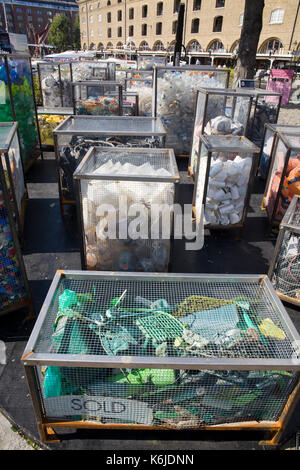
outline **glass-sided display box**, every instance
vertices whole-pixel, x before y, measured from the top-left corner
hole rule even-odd
[[[37,99],[37,105],[43,108],[64,107],[72,107],[72,92],[71,88],[72,78],[71,62],[64,63],[56,62],[41,62],[37,64],[37,68],[39,80],[39,87],[40,91],[39,98],[39,102]]]
[[[129,91],[123,91],[122,94],[123,101],[122,102],[122,116],[138,116],[139,114],[139,97],[138,93]],[[117,96],[117,92],[113,93],[112,92],[112,96]]]
[[[75,204],[75,197],[73,183],[73,173],[91,146],[109,147],[120,146],[153,148],[165,146],[166,131],[160,119],[151,117],[107,116],[69,116],[66,120],[53,131],[55,147],[55,153],[58,172],[59,190],[60,200],[62,211],[65,204]]]
[[[221,229],[242,228],[246,219],[250,195],[255,177],[260,149],[245,137],[241,136],[201,135],[200,139],[201,143],[196,173],[193,200],[193,214],[198,225],[203,219],[206,229]]]
[[[7,189],[10,199],[10,205],[16,226],[16,230],[21,239],[22,237],[23,227],[24,223],[26,199],[27,199],[27,190],[25,181],[20,149],[17,128],[18,130],[18,123],[0,123],[0,163],[5,179]]]
[[[140,70],[148,70],[154,67],[155,66],[166,66],[167,64],[167,58],[166,56],[162,56],[147,54],[138,54],[137,59],[137,68]]]
[[[270,167],[261,209],[266,210],[271,228],[279,225],[292,199],[295,194],[300,194],[299,178],[300,172],[300,133],[278,132],[276,138],[272,154]]]
[[[126,78],[124,83],[125,89],[128,92],[137,93],[139,97],[139,112],[141,116],[153,116],[153,107],[152,109],[153,101],[153,79],[149,78]]]
[[[196,99],[197,90],[201,88],[228,88],[229,76],[229,70],[211,67],[197,66],[165,67],[156,66],[154,70],[153,99],[153,115],[161,118],[167,130],[167,137],[166,144],[168,148],[173,148],[176,155],[183,155],[190,156],[192,144],[194,119],[195,115]]]
[[[0,87],[1,91],[0,108],[0,122],[18,122],[18,130],[20,143],[21,155],[25,173],[41,154],[39,132],[37,120],[36,106],[33,86],[30,55],[22,54],[6,54],[0,56]]]
[[[197,91],[196,106],[192,144],[189,166],[189,175],[194,176],[196,170],[200,144],[200,135],[246,135],[247,131],[249,118],[252,104],[252,97],[247,94],[239,93],[232,89],[208,88],[204,88]]]
[[[123,89],[122,85],[117,82],[111,81],[100,81],[88,80],[90,81],[72,82],[72,91],[74,114],[81,115],[108,116],[122,115]]]
[[[300,306],[300,195],[294,195],[292,200],[281,222],[274,253],[271,261],[268,275],[278,296],[284,301]]]
[[[179,174],[173,150],[169,149],[151,149],[139,148],[133,149],[124,148],[91,148],[73,174],[76,183],[77,209],[81,242],[81,253],[82,269],[99,270],[166,272],[170,261],[171,239],[173,232],[173,218],[172,209],[175,202],[175,188],[179,180]],[[137,222],[137,210],[141,214]]]
[[[96,77],[100,80],[108,80],[115,81],[116,64],[112,62],[98,61],[88,61],[82,60],[75,62],[75,61],[71,63],[72,81],[84,81],[89,80]]]
[[[300,126],[296,126],[277,124],[271,124],[267,123],[264,128],[263,143],[261,149],[260,161],[259,170],[260,176],[265,180],[267,179],[268,175],[273,151],[276,140],[277,133],[280,132],[296,133],[300,134]]]
[[[241,92],[242,91],[249,94],[253,97],[253,101],[249,123],[247,137],[254,143],[260,147],[263,143],[264,127],[266,123],[275,124],[277,123],[281,105],[282,97],[281,93],[255,88],[237,88],[237,91]]]
[[[175,274],[63,271],[57,271],[21,359],[23,364],[40,436],[43,442],[64,439],[65,433],[75,428],[148,430],[249,431],[264,433],[261,445],[280,445],[299,400],[299,351],[295,353],[295,345],[299,343],[299,335],[267,277],[258,275]]]
[[[15,134],[12,128],[9,136],[10,142],[9,149],[4,145],[4,161],[1,155],[0,174],[0,316],[4,315],[20,309],[26,308],[33,314],[33,305],[29,286],[17,231],[19,227],[16,218],[17,209],[16,198],[20,198],[23,191],[22,181],[15,181],[11,182],[10,178],[21,177],[23,171],[17,171],[14,167],[18,162],[17,145],[14,139]],[[3,138],[3,126],[0,126],[1,142]],[[12,170],[6,172],[5,169]],[[3,141],[0,145],[3,146]],[[12,189],[14,194],[12,195]]]

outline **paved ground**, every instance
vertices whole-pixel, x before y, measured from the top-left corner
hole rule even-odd
[[[78,237],[74,216],[63,220],[60,216],[55,166],[52,154],[47,154],[44,161],[38,160],[27,176],[28,183],[29,199],[26,212],[24,258],[37,313],[39,311],[56,269],[80,269],[80,261]],[[224,236],[212,235],[206,239],[204,248],[199,252],[184,252],[180,241],[176,241],[172,272],[232,273],[251,274],[266,273],[273,253],[276,238],[269,235],[266,214],[260,210],[264,186],[258,178],[251,199],[249,213],[242,239],[238,242],[229,235]],[[81,431],[64,435],[64,439],[60,444],[50,445],[54,449],[101,449],[105,450],[140,449],[170,450],[175,449],[225,449],[229,450],[258,449],[259,436],[246,436],[239,433],[214,436],[201,434],[180,435],[172,433],[94,432]],[[31,440],[35,442],[39,439],[32,407],[20,359],[33,324],[27,322],[23,324],[23,316],[19,313],[1,319],[1,329],[6,341],[7,365],[0,367],[0,406]],[[11,425],[0,415],[0,449],[22,449],[28,446],[27,442],[11,429]],[[300,104],[291,104],[280,111],[279,121],[283,124],[300,124]],[[190,180],[184,177],[180,186],[180,200],[184,203],[191,203],[192,185]],[[284,445],[284,449],[295,448],[294,434],[300,423],[292,423],[287,435],[288,440]],[[300,316],[298,310],[287,305],[287,310],[300,333]],[[186,176],[186,161],[180,161],[182,176]],[[300,416],[299,408],[294,416]]]

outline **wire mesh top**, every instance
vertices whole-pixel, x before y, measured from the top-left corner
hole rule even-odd
[[[257,97],[258,96],[276,96],[279,98],[281,95],[282,94],[277,92],[265,90],[258,88],[251,88],[241,87],[237,87],[236,89],[237,91]]]
[[[138,148],[134,149],[122,148],[103,148],[95,147],[89,152],[75,171],[74,176],[80,178],[86,175],[101,179],[105,177],[116,179],[121,176],[129,179],[136,178],[152,177],[158,180],[162,178],[172,180],[178,177],[178,170],[173,151],[169,149],[148,149]]]
[[[287,228],[290,226],[297,227],[300,232],[300,196],[298,195],[294,195],[284,216],[282,220],[281,226],[285,226],[283,227]]]
[[[116,273],[112,275],[108,273],[72,274],[64,273],[57,284],[45,312],[34,347],[36,353],[161,357],[229,358],[290,359],[293,352],[292,343],[297,337],[297,333],[292,331],[287,316],[273,299],[270,293],[271,286],[258,277],[247,278],[203,277],[141,276]]]
[[[166,135],[166,131],[160,118],[144,117],[102,116],[73,116],[64,120],[63,123],[54,130],[55,133],[72,133],[77,134],[81,133],[85,136],[87,132],[97,135],[131,135],[135,136],[142,135]]]
[[[289,133],[285,130],[284,132],[280,132],[279,134],[282,140],[286,147],[294,151],[300,151],[300,133],[294,133],[296,132]]]
[[[242,136],[229,135],[225,136],[219,135],[201,135],[200,137],[202,141],[210,151],[226,151],[230,152],[253,153],[259,153],[260,149],[248,139]]]
[[[199,88],[199,92],[207,94],[211,94],[226,95],[232,95],[236,97],[241,96],[247,96],[250,100],[250,97],[248,93],[244,93],[243,90],[244,89],[239,90],[228,88],[222,88],[206,87],[202,87],[204,88]]]
[[[265,127],[275,132],[289,132],[287,133],[293,132],[300,133],[300,126],[294,126],[278,124],[267,123],[266,122]]]

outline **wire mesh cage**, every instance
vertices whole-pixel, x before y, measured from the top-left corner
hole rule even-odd
[[[268,173],[270,168],[271,158],[276,140],[277,133],[280,132],[296,133],[300,133],[300,126],[294,126],[278,124],[271,124],[267,123],[264,130],[263,141],[261,149],[260,162],[259,169],[260,177],[266,180],[268,176]]]
[[[53,132],[70,114],[73,115],[73,112],[69,113],[66,108],[56,108],[56,110],[52,108],[48,108],[48,110],[44,110],[44,112],[40,113],[38,111],[38,122],[40,133],[41,142],[41,146],[42,150],[47,151],[54,151],[54,141]]]
[[[72,91],[71,87],[72,79],[72,66],[70,62],[66,63],[50,62],[41,62],[37,64],[37,68],[39,80],[39,86],[40,92],[39,97],[39,101],[37,101],[37,105],[43,108],[64,107],[72,107]]]
[[[150,149],[140,148],[132,149],[124,148],[91,148],[77,168],[73,176],[76,182],[77,201],[79,224],[79,232],[81,236],[81,253],[82,269],[104,270],[164,272],[168,271],[173,230],[173,208],[175,200],[175,186],[179,181],[179,174],[174,154],[171,149]]]
[[[27,191],[24,174],[21,156],[17,128],[18,130],[18,123],[0,123],[0,163],[5,179],[7,190],[10,197],[11,205],[13,211],[13,215],[16,225],[16,230],[20,237],[22,237],[24,219],[25,215],[25,208],[27,196]]]
[[[139,97],[139,114],[142,116],[153,116],[153,79],[148,77],[144,78],[130,78],[126,77],[124,81],[124,87],[127,92],[137,93]]]
[[[22,199],[21,198],[24,188],[21,178],[23,174],[20,168],[20,156],[17,152],[17,143],[15,139],[14,126],[11,127],[9,136],[10,146],[5,150],[3,159],[3,149],[0,150],[1,154],[0,175],[0,316],[27,306],[33,314],[31,297],[17,231],[19,227],[18,206]],[[0,135],[1,147],[5,145],[4,127],[2,122],[0,129]],[[16,176],[21,179],[16,180]]]
[[[167,130],[167,136],[166,143],[167,147],[173,148],[176,155],[190,155],[191,151],[196,100],[196,93],[199,88],[227,88],[229,80],[229,70],[219,69],[213,67],[193,66],[169,67],[162,67],[158,66],[154,68],[153,103],[153,115],[161,118]]]
[[[151,117],[101,116],[69,116],[66,120],[53,131],[55,146],[55,153],[58,172],[58,177],[60,201],[61,205],[68,204],[75,204],[75,196],[73,184],[73,173],[80,162],[88,150],[91,146],[108,147],[136,147],[155,148],[164,146],[166,131],[160,119]]]
[[[266,211],[271,227],[275,227],[279,225],[294,195],[299,193],[298,184],[298,180],[300,168],[300,133],[278,132],[275,141],[271,158],[270,168],[269,172],[262,204],[262,209]]]
[[[236,227],[242,228],[246,218],[250,196],[257,167],[259,148],[243,136],[201,135],[200,140],[200,154],[198,159],[193,199],[193,212],[198,225],[203,218],[206,228],[215,229],[228,229]]]
[[[88,80],[90,81],[72,82],[72,90],[74,114],[81,115],[107,116],[122,115],[122,105],[123,99],[122,95],[123,89],[122,85],[117,82],[104,80],[102,81],[98,81]]]
[[[209,88],[204,88],[197,91],[196,106],[192,143],[189,165],[189,174],[193,176],[196,170],[200,144],[200,135],[246,135],[252,102],[252,97],[248,95],[231,89]]]
[[[72,78],[74,82],[80,81],[84,81],[89,80],[96,77],[100,80],[106,80],[115,81],[115,73],[116,67],[115,63],[102,61],[80,60],[80,61],[71,63]]]
[[[2,91],[0,105],[0,122],[18,122],[18,130],[20,143],[21,155],[25,173],[41,154],[39,132],[37,121],[36,106],[33,85],[30,55],[22,54],[6,54],[0,56],[0,86]]]
[[[283,300],[296,305],[300,305],[300,272],[299,268],[300,228],[300,196],[295,194],[281,222],[273,257],[270,266],[268,275],[278,296]]]
[[[137,59],[137,66],[138,70],[143,70],[151,68],[154,68],[154,66],[166,66],[167,64],[167,57],[165,56],[160,56],[148,54],[138,54]]]
[[[175,274],[113,273],[57,271],[22,357],[42,441],[50,440],[59,428],[99,428],[219,430],[262,430],[276,432],[267,443],[278,444],[284,429],[288,424],[293,408],[299,399],[299,350],[299,336],[284,308],[274,291],[267,276]]]
[[[122,94],[123,101],[122,102],[122,116],[138,116],[139,114],[139,97],[138,93],[129,91],[123,91]],[[112,96],[117,96],[117,93],[112,93]]]
[[[251,112],[248,129],[247,136],[253,143],[260,147],[262,146],[264,134],[264,127],[266,123],[275,124],[277,123],[281,105],[282,98],[282,94],[257,88],[250,89],[241,88],[237,88],[238,91],[243,91],[249,94],[253,97],[253,100]]]

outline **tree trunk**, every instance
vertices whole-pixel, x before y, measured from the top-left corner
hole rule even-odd
[[[256,56],[258,44],[262,27],[262,23],[263,11],[265,4],[264,0],[245,0],[245,7],[243,25],[239,45],[237,64],[235,68],[235,73],[233,83],[233,87],[236,87],[239,79],[253,79],[254,77],[256,65]]]

